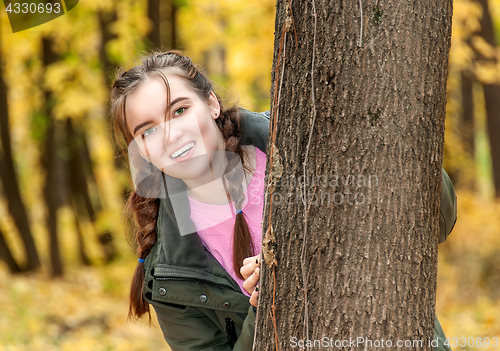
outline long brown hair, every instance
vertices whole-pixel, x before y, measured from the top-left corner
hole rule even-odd
[[[163,52],[156,52],[146,57],[141,64],[127,71],[120,69],[117,74],[111,94],[111,109],[114,125],[115,135],[124,153],[133,138],[127,127],[125,108],[127,96],[150,77],[156,75],[162,78],[167,88],[167,101],[170,101],[168,82],[162,70],[172,68],[176,74],[185,80],[193,89],[201,99],[208,99],[213,89],[212,83],[192,62],[189,58],[176,51]],[[136,234],[138,259],[145,259],[155,244],[157,239],[156,224],[160,202],[152,184],[161,184],[161,179],[153,179],[162,173],[156,172],[140,183],[143,189],[137,189],[132,192],[128,200],[127,209],[134,216],[137,227]],[[218,97],[220,107],[220,115],[215,121],[223,136],[225,143],[225,150],[238,154],[245,170],[249,171],[245,162],[246,156],[241,144],[240,129],[240,118],[237,106],[225,111]],[[239,212],[236,216],[234,229],[233,252],[233,268],[237,276],[243,279],[239,270],[244,258],[251,256],[255,253],[249,229],[243,213]],[[129,317],[139,318],[144,314],[149,312],[149,305],[143,296],[143,288],[145,273],[144,263],[139,262],[136,267],[131,286],[130,296]],[[241,186],[243,179],[232,179],[229,171],[232,166],[230,161],[222,179],[228,178],[229,182],[224,182],[228,198],[235,202],[235,209],[240,210],[245,197],[244,192]],[[135,162],[146,162],[140,156]],[[140,165],[136,165],[136,169],[142,169]]]

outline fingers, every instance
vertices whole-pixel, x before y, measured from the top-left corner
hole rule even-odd
[[[258,261],[259,263],[260,261],[260,254],[255,256],[249,257],[244,259],[243,264],[244,265],[254,262]]]
[[[255,307],[258,307],[258,290],[254,290],[251,295],[250,300],[250,304]]]
[[[254,291],[259,281],[260,273],[260,268],[257,267],[251,275],[243,282],[243,286],[246,291],[251,295]]]
[[[256,268],[260,266],[260,255],[259,255],[247,258],[243,261],[243,265],[240,269],[240,272],[244,279],[245,279],[249,278],[251,274],[255,271]]]
[[[244,279],[243,286],[246,291],[251,295],[249,300],[251,305],[257,308],[258,302],[258,284],[260,276],[260,266],[261,254],[251,257],[245,258],[243,262],[243,266],[240,268],[240,272]]]
[[[243,265],[246,265],[252,262],[252,261],[255,262],[256,258],[256,256],[252,256],[254,257],[248,257],[243,260]]]
[[[254,262],[249,264],[245,265],[240,268],[240,272],[243,277],[244,280],[248,279],[253,272],[254,272],[257,267]]]

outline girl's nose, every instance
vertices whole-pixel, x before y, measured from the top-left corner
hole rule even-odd
[[[176,142],[182,138],[184,132],[181,126],[175,123],[171,123],[167,120],[165,127],[165,131],[166,135],[165,140],[165,148],[169,145],[175,145]]]

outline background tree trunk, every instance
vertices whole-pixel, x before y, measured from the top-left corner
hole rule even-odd
[[[111,87],[114,81],[114,74],[117,67],[109,59],[106,49],[106,47],[110,41],[118,37],[110,31],[110,27],[117,19],[117,15],[115,10],[108,12],[99,12],[99,19],[101,35],[101,44],[99,54],[100,61],[103,68],[103,73],[106,80],[108,91],[108,97],[111,91]],[[123,155],[118,148],[114,148],[115,157],[114,158],[114,164],[115,168],[118,173],[123,172],[124,165]],[[128,198],[128,189],[124,188],[122,194],[123,200],[126,202]],[[103,107],[103,111],[106,111],[107,117],[110,119],[108,102],[106,100],[106,103]],[[112,130],[110,130],[110,138],[113,140]],[[109,124],[112,125],[111,118]]]
[[[473,72],[468,69],[461,72],[461,76],[460,83],[461,87],[462,109],[462,118],[460,126],[460,129],[462,140],[461,140],[464,146],[466,161],[469,166],[464,169],[455,171],[453,180],[455,184],[460,184],[465,188],[472,190],[476,190],[475,177],[476,179],[475,142],[474,113],[474,84],[475,78]]]
[[[169,1],[165,1],[160,4],[162,19],[160,22],[160,32],[162,49],[167,50],[174,49],[178,47],[177,28],[177,24],[176,19],[178,7],[175,0],[171,0]]]
[[[149,49],[159,48],[161,47],[160,36],[160,24],[161,20],[160,11],[160,0],[148,0],[148,17],[151,22],[151,26],[152,26],[147,38],[149,42],[148,45]]]
[[[496,197],[500,197],[500,84],[497,82],[493,83],[483,83],[483,87],[489,139],[491,159],[492,160],[493,176]],[[483,13],[480,23],[482,27],[477,34],[481,37],[493,48],[497,47],[494,28],[489,9],[487,0],[471,0],[481,6]],[[475,52],[479,64],[498,65],[498,60],[496,56],[487,57],[480,51],[476,49],[475,45],[471,45]]]
[[[80,134],[74,128],[71,118],[67,118],[65,125],[65,146],[67,153],[67,159],[65,166],[68,172],[68,180],[72,207],[74,214],[74,220],[77,237],[79,257],[83,265],[90,265],[90,261],[86,253],[80,219],[86,218],[94,225],[95,215],[94,210],[87,186],[86,167],[82,166],[84,162],[81,156],[81,151],[84,147],[81,142]],[[87,166],[92,167],[89,163]]]
[[[462,108],[462,139],[465,145],[465,149],[469,152],[472,157],[474,157],[475,148],[474,135],[474,103],[473,86],[474,78],[473,74],[470,70],[466,70],[461,72],[461,86]]]
[[[19,232],[24,248],[26,259],[26,263],[25,270],[33,270],[39,268],[41,264],[29,224],[28,216],[24,204],[22,200],[14,164],[11,145],[8,104],[7,95],[7,88],[3,79],[3,69],[1,61],[0,64],[0,136],[1,140],[0,151],[0,180],[2,181],[4,193],[6,197],[9,211]],[[0,41],[1,39],[1,31],[0,33]]]
[[[294,341],[329,337],[328,342],[356,340],[361,337],[371,340],[373,344],[337,347],[331,345],[329,349],[393,349],[379,344],[383,340],[423,340],[404,350],[429,350],[434,326],[437,253],[448,57],[451,34],[452,2],[435,0],[381,3],[373,1],[326,2],[312,1],[293,1],[292,9],[287,9],[289,1],[277,1],[275,51],[272,79],[272,125],[268,154],[269,179],[278,179],[275,191],[269,186],[264,215],[263,263],[255,350],[289,350]]]
[[[83,232],[78,213],[77,206],[73,204],[74,223],[77,236],[78,248],[78,253],[80,261],[84,266],[90,266],[91,262],[87,254],[85,247],[84,239],[83,236],[84,236]]]
[[[21,272],[21,270],[19,266],[15,260],[6,242],[3,234],[1,230],[0,231],[0,259],[5,262],[8,268],[11,273],[17,273]]]
[[[46,171],[46,175],[44,191],[45,200],[47,211],[47,228],[49,236],[49,248],[50,262],[53,276],[62,276],[64,272],[63,265],[60,253],[58,235],[58,218],[57,213],[64,197],[62,193],[64,190],[65,185],[61,180],[60,173],[62,163],[58,154],[58,146],[61,145],[60,139],[61,129],[60,123],[56,122],[53,116],[52,107],[54,103],[54,99],[50,91],[44,91],[45,99],[45,115],[48,120],[45,138],[45,152],[43,165]],[[43,61],[45,68],[57,61],[57,55],[52,51],[53,40],[47,37],[42,38],[43,54]]]
[[[101,64],[103,68],[103,72],[106,83],[109,91],[114,79],[113,69],[116,67],[109,59],[107,53],[106,47],[108,43],[112,40],[116,38],[116,35],[110,31],[110,25],[117,20],[116,10],[111,10],[113,11],[99,12],[98,16],[99,20],[99,26],[101,34],[101,43],[99,53],[99,57]]]

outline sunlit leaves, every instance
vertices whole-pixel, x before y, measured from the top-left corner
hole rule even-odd
[[[275,7],[275,2],[268,0],[245,1],[241,0],[229,1],[190,0],[179,11],[178,15],[179,33],[182,45],[190,56],[198,63],[204,65],[218,83],[221,83],[240,104],[251,109],[262,110],[269,109],[270,74],[273,54],[273,42]],[[217,69],[213,70],[208,60],[210,56],[218,55],[217,50],[220,46],[224,48],[225,56],[225,77],[221,77]]]
[[[77,61],[62,61],[54,64],[47,68],[45,72],[45,88],[55,93],[57,97],[57,103],[54,108],[55,118],[77,117],[82,117],[92,111],[97,106],[104,103],[107,97],[102,74],[98,71]]]

